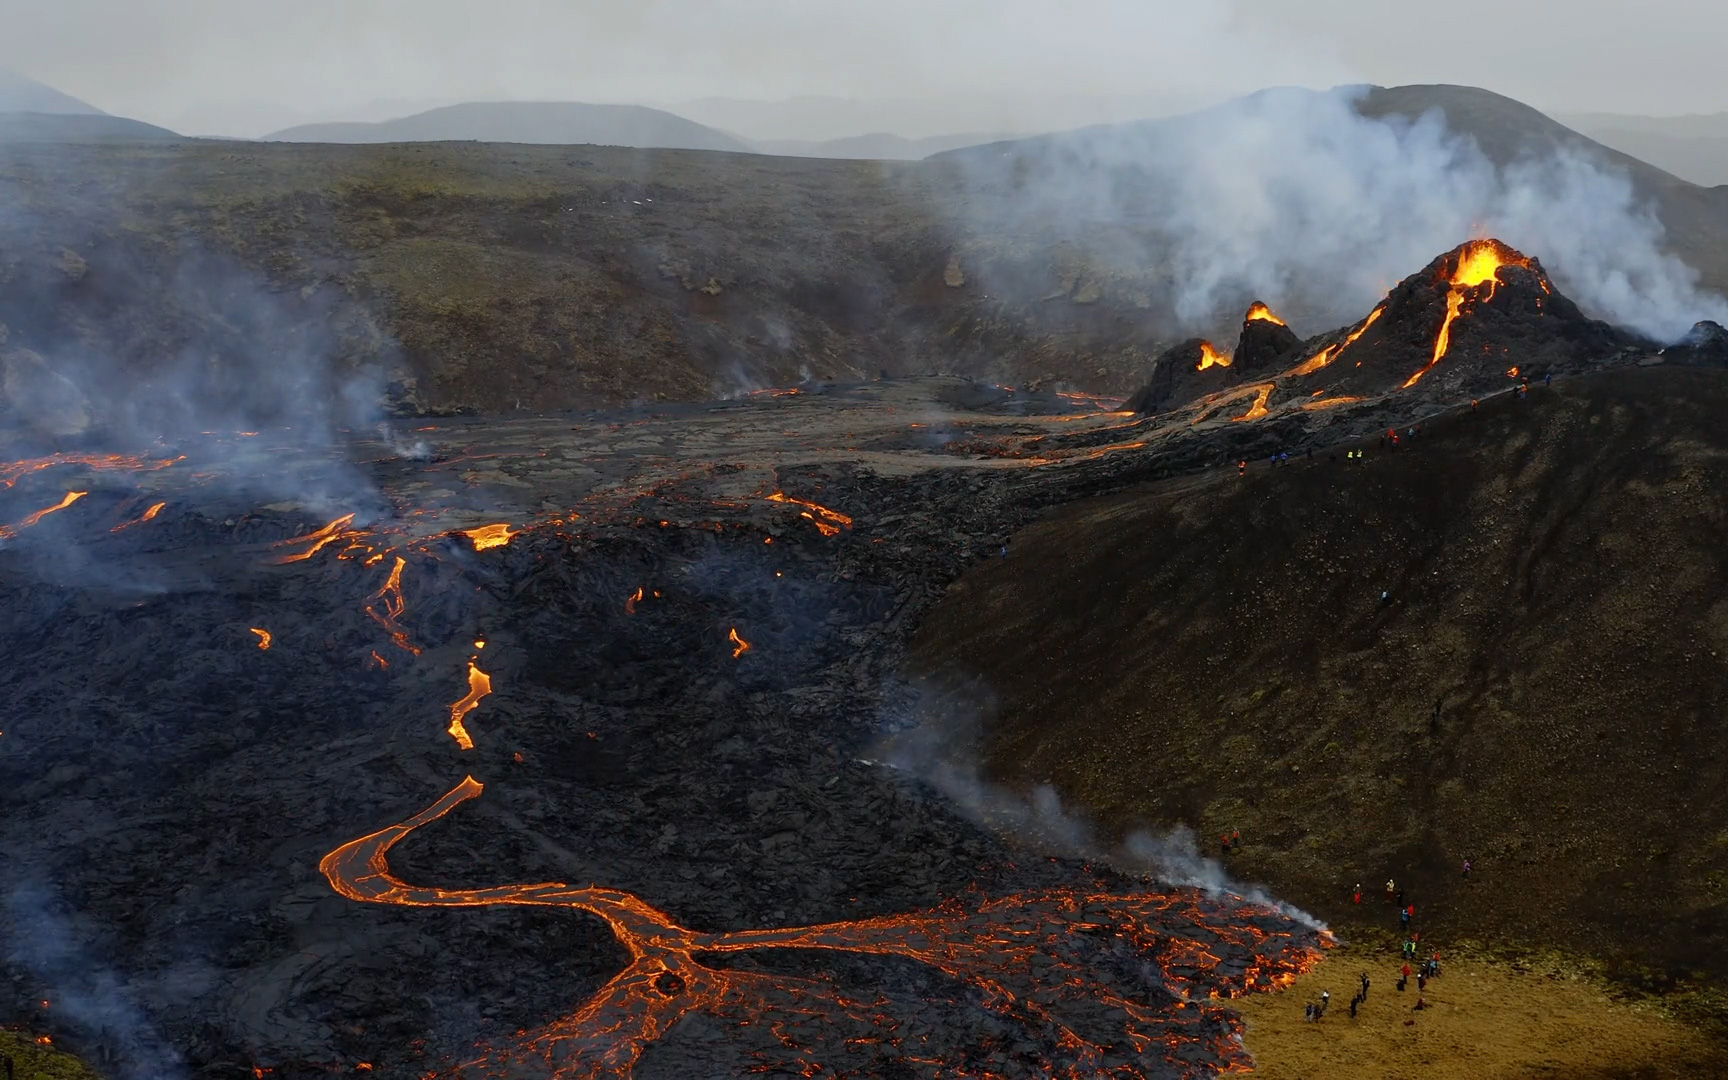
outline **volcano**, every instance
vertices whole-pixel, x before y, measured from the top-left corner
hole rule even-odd
[[[1224,374],[1209,381],[1180,377],[1195,343],[1185,343],[1160,358],[1147,385],[1125,406],[1147,414],[1185,405],[1232,384],[1265,380],[1272,388],[1264,407],[1269,412],[1299,399],[1356,400],[1415,390],[1431,398],[1475,397],[1507,386],[1509,380],[1550,373],[1577,373],[1628,349],[1650,346],[1633,335],[1587,316],[1556,288],[1539,261],[1493,238],[1461,244],[1402,281],[1362,321],[1303,342],[1261,302],[1249,309],[1236,351]],[[1691,350],[1702,355],[1711,351],[1705,343]],[[1700,343],[1710,337],[1701,329]]]

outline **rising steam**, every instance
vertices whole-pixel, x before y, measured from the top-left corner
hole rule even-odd
[[[1697,320],[1728,318],[1728,302],[1698,289],[1698,274],[1665,248],[1665,229],[1623,169],[1583,147],[1554,139],[1498,166],[1470,137],[1453,132],[1439,111],[1415,119],[1365,117],[1358,109],[1367,88],[1344,88],[1332,91],[1272,90],[1176,120],[1095,129],[1017,144],[1007,152],[955,157],[979,199],[977,214],[1010,217],[1035,230],[1066,232],[1119,273],[1144,275],[1154,267],[1153,292],[1168,293],[1173,314],[1191,329],[1204,330],[1254,297],[1334,324],[1359,318],[1399,280],[1465,239],[1492,235],[1540,258],[1561,288],[1591,314],[1664,341],[1678,340]]]

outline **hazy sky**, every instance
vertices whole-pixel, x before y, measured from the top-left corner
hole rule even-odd
[[[1720,43],[1728,38],[1728,5],[1715,0],[1520,0],[1490,5],[1397,3],[1383,0],[570,0],[0,0],[0,61],[102,108],[196,133],[253,134],[308,119],[383,118],[444,101],[502,99],[679,102],[711,96],[774,100],[802,94],[947,102],[938,126],[1015,127],[1028,102],[1130,100],[1200,103],[1273,84],[1456,82],[1487,86],[1552,111],[1706,112],[1728,110],[1728,82],[1718,76]]]

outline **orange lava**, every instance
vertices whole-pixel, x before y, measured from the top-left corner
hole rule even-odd
[[[1492,299],[1499,283],[1498,272],[1505,266],[1531,267],[1529,259],[1496,240],[1471,241],[1460,249],[1453,271],[1448,280],[1447,311],[1437,336],[1431,360],[1408,379],[1402,388],[1411,388],[1444,358],[1449,349],[1453,323],[1466,311],[1465,302],[1480,303]]]
[[[497,547],[508,545],[515,534],[507,524],[493,524],[470,530],[464,530],[461,534],[470,538],[476,551],[482,551]]]
[[[1286,985],[1320,958],[1318,949],[1246,922],[1267,912],[1239,900],[1207,901],[1193,891],[1129,894],[1056,889],[950,903],[932,911],[783,929],[706,932],[690,930],[627,891],[554,882],[453,890],[410,885],[392,874],[387,857],[394,844],[481,794],[484,787],[470,776],[431,806],[407,820],[343,845],[321,859],[320,870],[337,893],[353,901],[420,907],[540,906],[578,909],[603,919],[627,954],[628,964],[575,1012],[463,1066],[487,1075],[513,1075],[526,1067],[559,1080],[627,1078],[646,1047],[696,1010],[738,1027],[765,1026],[775,1033],[771,1051],[784,1059],[750,1071],[809,1076],[831,1072],[809,1043],[858,1031],[859,1041],[910,1056],[921,1050],[916,1033],[902,1032],[885,999],[860,1000],[822,979],[773,974],[706,962],[707,956],[771,949],[815,950],[896,957],[931,967],[968,987],[979,1007],[1033,1036],[1043,1075],[1069,1078],[1145,1076],[1137,1064],[1156,1054],[1174,1064],[1183,1045],[1206,1043],[1235,1071],[1249,1065],[1237,1038],[1240,1024],[1198,985],[1223,963],[1200,938],[1164,932],[1172,924],[1199,928],[1212,941],[1248,949],[1247,969],[1223,986],[1226,995]],[[1115,938],[1125,956],[1141,956],[1158,967],[1173,999],[1162,1005],[1126,997],[1076,958],[1077,942]],[[1064,1019],[1073,1008],[1107,1016],[1112,1038],[1093,1042]]]
[[[729,631],[728,640],[734,646],[732,655],[734,659],[740,658],[747,652],[751,650],[752,646],[749,642],[741,638],[735,627]]]
[[[463,723],[465,717],[477,708],[480,700],[492,692],[490,677],[479,669],[471,659],[468,665],[468,694],[450,706],[451,722],[448,732],[463,751],[472,750],[474,743]]]
[[[1384,313],[1385,306],[1384,302],[1374,309],[1361,325],[1349,334],[1342,342],[1328,347],[1287,373],[1293,376],[1303,376],[1322,369],[1328,365],[1365,334]]]
[[[35,526],[46,516],[67,508],[88,495],[86,491],[68,491],[59,503],[34,512],[28,515],[13,526],[0,526],[0,539],[15,537],[18,531]]]
[[[1268,321],[1280,326],[1285,326],[1284,321],[1274,314],[1267,305],[1262,302],[1257,301],[1250,306],[1245,316],[1245,322],[1262,321]]]
[[[401,586],[401,576],[407,561],[398,555],[384,583],[371,599],[365,608],[366,614],[383,628],[397,647],[417,657],[422,651],[410,642],[399,620],[404,613],[406,605]]]
[[[1324,398],[1304,403],[1301,408],[1307,411],[1318,411],[1361,401],[1363,398],[1355,396],[1338,396],[1340,397]]]
[[[309,560],[330,544],[362,535],[358,530],[349,530],[355,515],[350,513],[327,524],[314,532],[276,543],[274,547],[291,547],[303,544],[309,545],[304,551],[278,557],[275,561],[279,564],[290,564]]]
[[[1268,415],[1267,404],[1271,395],[1276,388],[1275,384],[1269,383],[1257,386],[1255,400],[1248,411],[1241,416],[1235,418],[1235,422],[1252,421]]]
[[[166,506],[166,502],[158,502],[146,509],[140,517],[113,527],[110,532],[117,533],[136,525],[146,523],[155,519]]]
[[[636,610],[636,604],[644,598],[645,592],[642,587],[638,587],[632,595],[626,599],[624,606],[624,610],[626,614],[634,614]]]
[[[250,632],[258,637],[257,648],[261,651],[266,651],[270,649],[273,642],[273,638],[270,632],[264,629],[258,628],[250,628]]]
[[[831,537],[838,535],[843,528],[850,528],[853,524],[853,518],[810,501],[793,498],[777,491],[765,497],[768,501],[805,507],[800,516],[811,521],[822,536]]]
[[[61,466],[82,466],[95,470],[155,471],[166,468],[185,460],[184,456],[167,459],[151,460],[140,457],[114,454],[95,454],[65,453],[0,465],[0,488],[11,488],[22,475]]]
[[[1209,341],[1201,341],[1201,359],[1196,370],[1203,371],[1213,366],[1226,367],[1231,366],[1233,357],[1219,353]]]

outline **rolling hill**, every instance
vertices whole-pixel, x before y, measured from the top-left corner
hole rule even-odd
[[[965,375],[1016,386],[1061,384],[1124,396],[1144,385],[1155,356],[1197,332],[1233,334],[1250,296],[1224,298],[1216,328],[1177,319],[1172,240],[1151,223],[1113,211],[1093,221],[1063,205],[1032,214],[1015,190],[1015,163],[1056,145],[1079,160],[1112,138],[1157,138],[1161,122],[968,149],[919,162],[850,161],[601,146],[455,143],[374,145],[201,142],[18,146],[0,162],[0,198],[29,212],[0,216],[8,279],[0,304],[12,343],[55,360],[98,356],[152,370],[176,357],[266,349],[291,326],[319,339],[316,362],[381,371],[399,409],[552,409],[662,399],[702,399],[765,386],[931,372]],[[1728,292],[1728,192],[1703,189],[1596,145],[1514,101],[1464,87],[1371,90],[1357,107],[1377,115],[1415,116],[1434,108],[1500,158],[1559,141],[1619,164],[1668,228],[1668,246],[1700,271],[1704,285]],[[1280,312],[1305,337],[1360,318],[1369,305],[1329,303]],[[1390,279],[1415,271],[1455,240],[1416,252]]]
[[[563,145],[584,144],[627,147],[749,152],[751,147],[736,138],[663,111],[640,106],[544,102],[464,103],[378,123],[334,123],[297,126],[265,136],[264,141],[354,144],[462,141]]]
[[[947,694],[949,710],[976,715],[985,774],[1015,790],[1047,784],[1110,832],[1192,825],[1205,838],[1240,829],[1245,844],[1231,868],[1352,932],[1391,932],[1396,924],[1377,894],[1389,877],[1408,890],[1425,937],[1555,948],[1667,974],[1728,971],[1728,806],[1721,794],[1728,753],[1728,571],[1718,538],[1728,515],[1728,430],[1715,420],[1728,405],[1728,371],[1656,367],[1589,375],[1437,418],[1400,446],[1367,439],[1365,460],[1345,458],[1343,446],[1238,479],[1234,466],[1064,508],[1010,541],[1011,558],[984,563],[957,584],[918,632],[913,668]]]

